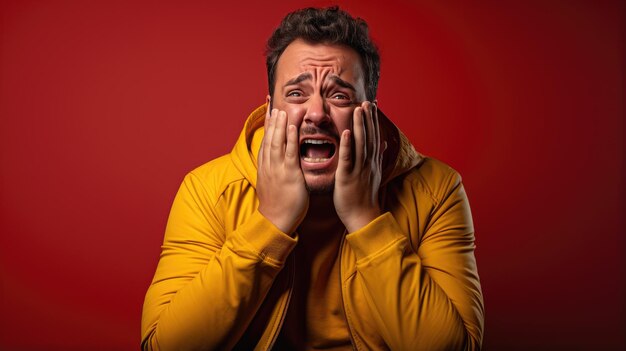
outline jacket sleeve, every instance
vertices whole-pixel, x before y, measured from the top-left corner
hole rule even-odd
[[[433,207],[418,209],[422,211],[430,211],[419,243],[411,243],[411,236],[407,235],[390,212],[384,214],[365,227],[348,235],[347,239],[357,258],[356,272],[366,297],[367,304],[375,317],[375,324],[391,350],[468,350],[481,349],[484,310],[482,296],[474,254],[474,233],[469,204],[459,176],[454,172],[439,196],[431,194]],[[416,212],[411,220],[416,221],[418,217]]]
[[[289,253],[295,245],[296,240],[283,233],[256,211],[232,233],[226,234],[221,219],[214,208],[219,194],[213,195],[197,177],[190,173],[185,179],[177,194],[172,207],[166,230],[160,258],[154,278],[145,297],[142,319],[142,350],[230,349],[242,335],[265,297],[275,277],[282,268]]]

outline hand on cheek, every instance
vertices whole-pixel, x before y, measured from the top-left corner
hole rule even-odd
[[[353,132],[346,130],[342,133],[340,142],[333,200],[337,214],[349,232],[353,232],[365,226],[381,214],[378,196],[382,175],[382,164],[383,154],[386,148],[386,143],[381,142],[377,110],[376,105],[366,101],[354,110],[353,117]]]
[[[287,116],[285,112],[275,109],[266,114],[265,125],[265,133],[259,153],[257,165],[257,195],[259,199],[259,212],[282,231],[288,234],[292,234],[304,218],[308,209],[309,197],[305,184],[305,180],[299,162],[298,130],[294,125],[287,125]]]

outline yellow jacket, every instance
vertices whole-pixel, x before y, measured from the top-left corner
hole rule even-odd
[[[167,226],[161,256],[153,281],[146,294],[142,319],[142,349],[149,350],[270,349],[278,334],[288,306],[296,268],[290,255],[298,240],[283,233],[257,211],[256,182],[256,156],[263,136],[264,104],[251,114],[232,152],[195,169],[186,176],[173,204]],[[388,146],[385,156],[381,201],[386,212],[364,228],[346,235],[340,251],[340,277],[344,308],[354,348],[360,350],[418,350],[479,349],[482,341],[484,309],[474,254],[474,233],[469,204],[458,173],[439,161],[419,155],[400,131],[382,114],[381,127]]]

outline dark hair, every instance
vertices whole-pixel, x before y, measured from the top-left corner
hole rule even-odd
[[[270,96],[273,96],[275,81],[275,70],[279,58],[290,43],[299,38],[311,43],[320,43],[345,45],[355,50],[361,57],[365,78],[366,98],[371,101],[375,100],[379,76],[380,60],[377,48],[369,37],[367,23],[359,18],[354,18],[349,14],[335,6],[327,8],[307,8],[298,10],[288,14],[268,40],[266,50],[266,62]]]

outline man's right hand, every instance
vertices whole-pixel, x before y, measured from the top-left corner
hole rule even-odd
[[[257,195],[259,199],[259,212],[283,232],[291,235],[302,221],[307,213],[309,202],[309,196],[305,184],[305,180],[300,165],[298,134],[296,126],[292,125],[287,126],[287,117],[286,112],[274,109],[266,114],[265,123],[265,133],[259,153],[257,164]]]

